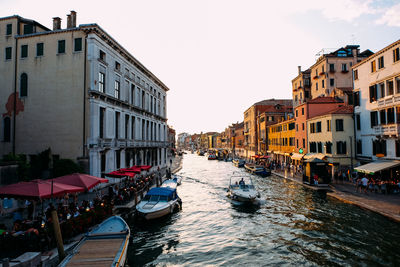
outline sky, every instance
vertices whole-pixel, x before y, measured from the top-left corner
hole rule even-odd
[[[369,49],[375,52],[400,39],[400,0],[282,0],[278,1],[256,0],[152,0],[140,1],[134,0],[98,1],[84,0],[52,1],[0,0],[0,17],[16,15],[35,20],[52,29],[52,17],[62,17],[62,28],[66,28],[66,15],[72,10],[77,11],[77,24],[97,23],[164,83],[170,89],[167,94],[167,110],[168,124],[174,128],[177,133],[186,132],[190,134],[211,131],[221,132],[229,125],[243,120],[243,112],[256,102],[266,99],[292,99],[291,80],[297,76],[299,65],[304,70],[313,65],[320,51],[331,51],[349,44],[359,44],[361,51]]]

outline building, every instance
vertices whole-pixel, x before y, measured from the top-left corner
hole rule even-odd
[[[340,168],[349,169],[353,167],[355,154],[354,145],[354,131],[353,106],[345,105],[323,114],[314,116],[307,120],[308,138],[308,153],[305,158],[317,157],[321,159],[326,159],[333,168],[331,174],[340,169]]]
[[[364,163],[375,160],[379,158],[388,159],[400,159],[400,142],[399,138],[400,128],[400,54],[400,40],[391,44],[377,52],[363,61],[353,66],[354,80],[355,112],[356,138],[356,154],[358,159]]]
[[[179,135],[178,133],[177,143],[178,149],[184,149],[185,147],[185,141],[186,137],[190,136],[190,134],[186,133],[180,133]]]
[[[57,17],[53,19],[53,29],[51,30],[35,21],[16,16],[0,18],[0,110],[2,114],[0,153],[5,154],[11,153],[33,155],[50,148],[55,158],[69,158],[86,164],[88,173],[99,177],[107,172],[123,167],[146,164],[156,166],[165,167],[167,162],[167,122],[166,103],[168,87],[97,24],[76,25],[77,13],[73,11],[68,15],[66,28],[61,29],[61,19]]]
[[[255,155],[258,155],[259,149],[258,151],[259,144],[257,118],[257,116],[272,107],[274,107],[277,109],[281,108],[284,106],[292,106],[292,100],[286,99],[268,99],[270,100],[265,100],[255,103],[244,112],[244,129],[245,141],[244,139],[245,157],[250,158]]]
[[[311,82],[310,77],[311,71],[312,70],[308,69],[304,71],[301,71],[301,66],[298,66],[298,76],[292,80],[292,88],[293,104],[293,108],[297,107],[299,105],[304,103],[308,100],[311,99]]]
[[[244,122],[240,122],[242,123],[238,123],[235,127],[235,134],[234,141],[235,145],[234,149],[234,153],[236,157],[245,157],[244,144]]]
[[[312,78],[311,87],[311,97],[316,98],[320,96],[332,96],[333,90],[335,95],[341,95],[344,97],[343,102],[352,104],[352,99],[348,99],[349,94],[351,97],[351,89],[353,85],[352,80],[352,74],[351,70],[352,66],[373,54],[370,50],[366,50],[360,53],[359,45],[348,45],[330,53],[324,53],[319,57],[314,65],[310,67],[310,74]]]
[[[273,160],[279,161],[280,163],[291,164],[291,156],[295,149],[295,134],[296,136],[295,127],[295,122],[294,118],[288,120],[282,121],[267,127],[268,131],[268,142],[269,154]]]
[[[170,149],[170,153],[171,155],[175,153],[176,149],[176,132],[172,127],[168,126],[167,125],[168,129],[168,141],[169,145],[168,146]]]
[[[293,118],[293,109],[291,105],[284,106],[279,104],[273,105],[275,106],[270,106],[257,116],[257,127],[258,135],[257,133],[258,141],[258,155],[267,155],[269,150],[268,145],[268,131],[267,127],[276,123]]]
[[[296,107],[294,111],[295,125],[296,132],[295,141],[295,150],[292,156],[292,159],[300,161],[304,154],[308,153],[308,148],[307,131],[308,133],[307,125],[307,121],[309,118],[324,114],[339,107],[344,105],[343,101],[339,99],[331,97],[321,97],[323,96],[310,100]]]

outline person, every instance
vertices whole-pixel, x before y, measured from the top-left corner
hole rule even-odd
[[[361,192],[362,185],[361,178],[357,178],[356,183],[356,188],[355,192],[361,191],[359,192]]]
[[[366,176],[362,176],[364,177],[361,179],[362,186],[361,184],[361,189],[365,190],[364,191],[364,193],[367,193],[366,189],[367,191],[368,182],[368,178],[367,180]]]
[[[245,185],[244,179],[242,177],[240,181],[239,180],[239,185]]]
[[[318,176],[316,173],[313,178],[314,178],[314,185],[318,185]]]

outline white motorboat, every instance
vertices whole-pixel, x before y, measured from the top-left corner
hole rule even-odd
[[[147,220],[156,219],[172,213],[181,209],[181,200],[177,194],[176,188],[166,187],[157,187],[149,190],[143,199],[137,204],[136,209],[139,215]]]
[[[259,200],[260,196],[259,192],[256,190],[254,186],[250,177],[244,178],[246,177],[235,176],[230,179],[230,182],[228,190],[228,197],[232,199],[233,201],[238,202],[244,204],[246,203],[251,204],[259,204],[260,202]]]
[[[174,179],[169,179],[165,180],[162,184],[161,187],[168,187],[174,189],[176,189],[177,185],[178,185],[176,180]]]
[[[173,176],[172,174],[172,179],[176,182],[178,186],[181,185],[182,180],[182,176],[174,174]]]

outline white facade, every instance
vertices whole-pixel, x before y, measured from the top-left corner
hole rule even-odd
[[[355,104],[355,118],[356,138],[357,158],[361,160],[369,161],[377,159],[377,155],[389,159],[400,159],[400,145],[399,140],[400,126],[400,58],[399,54],[400,40],[381,50],[353,67],[354,85],[354,92],[356,100],[359,99],[359,105]]]

